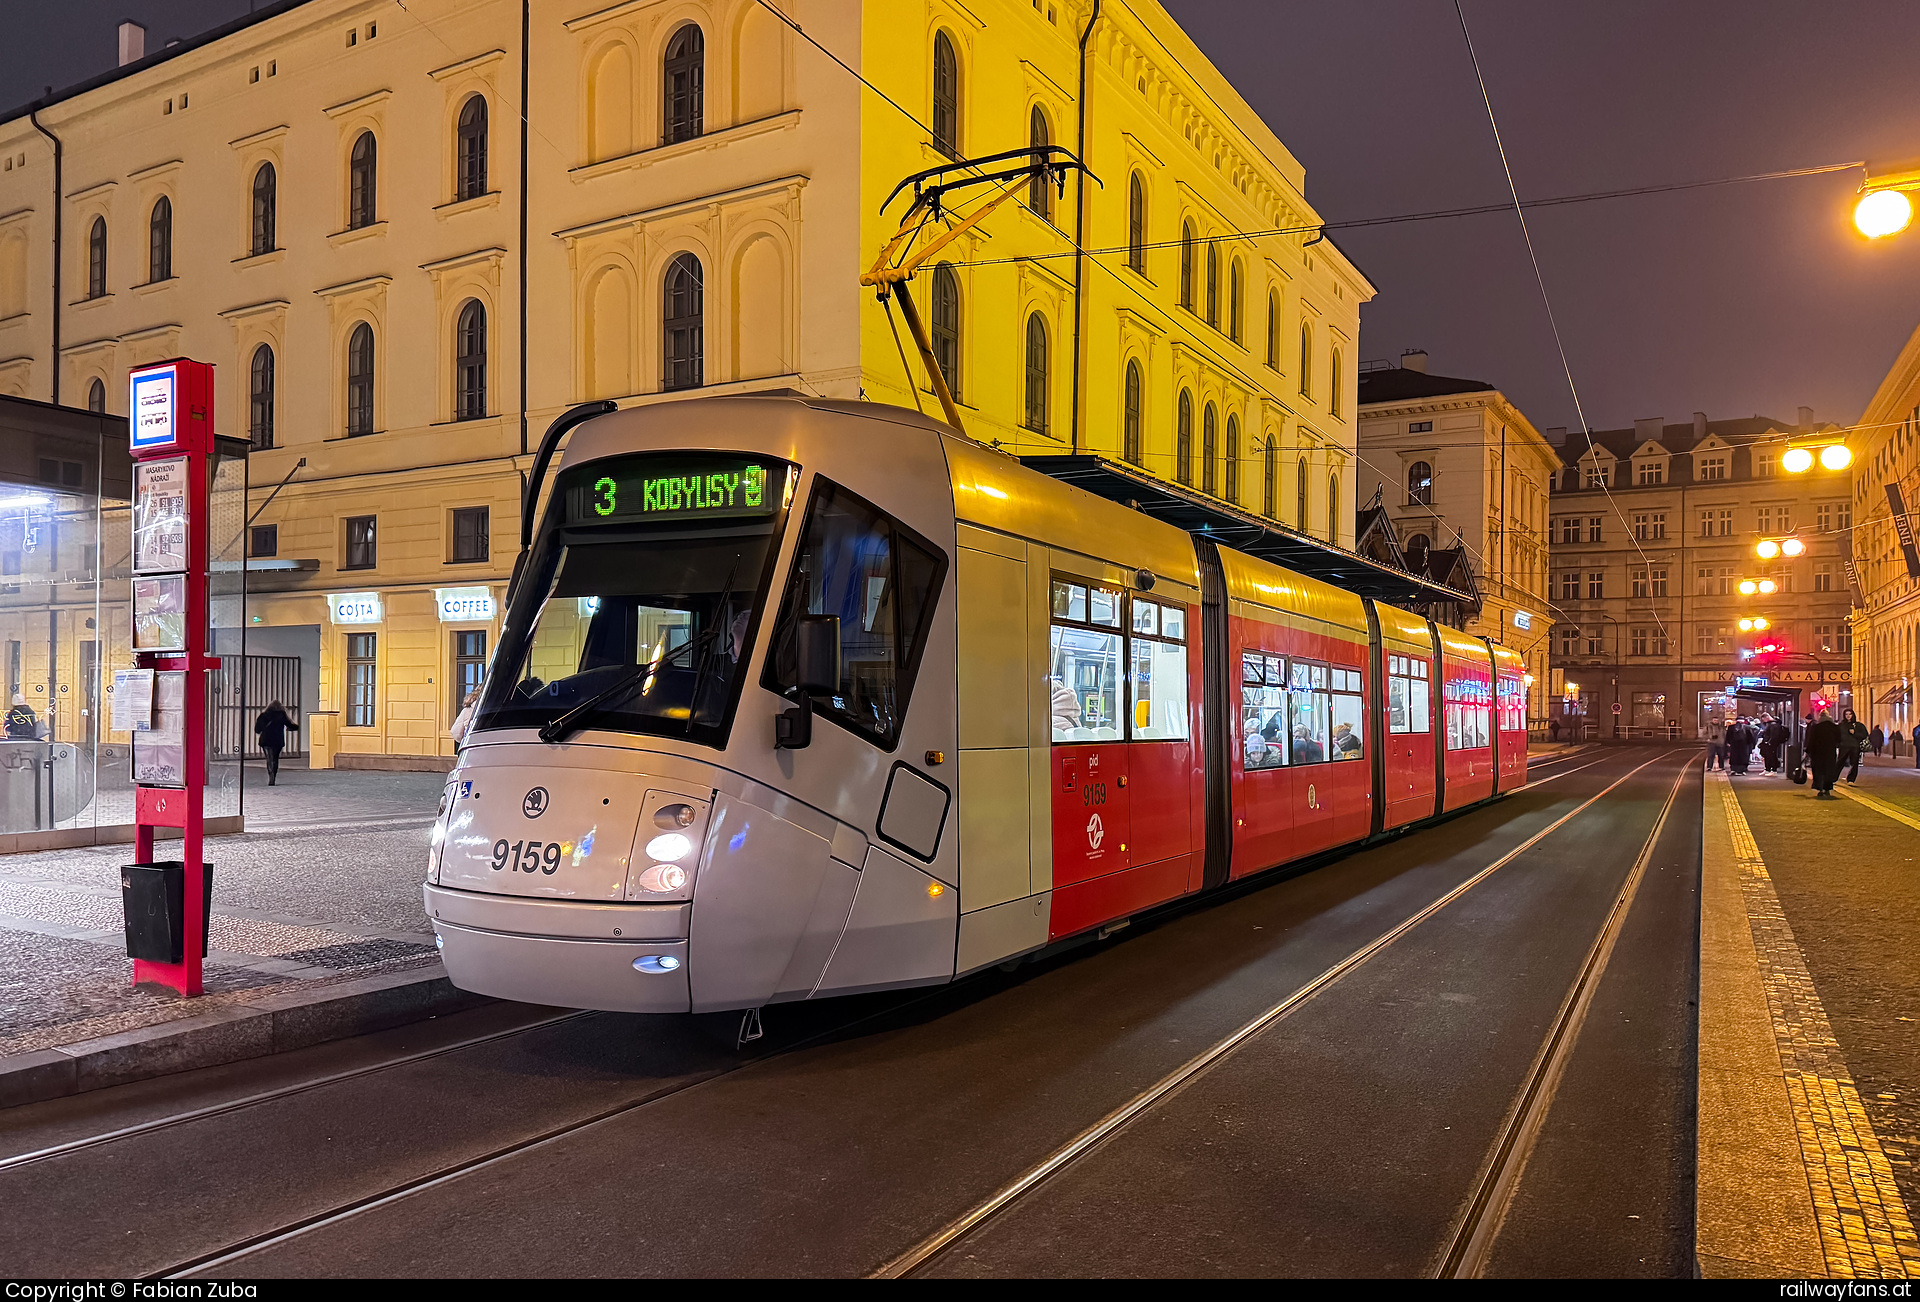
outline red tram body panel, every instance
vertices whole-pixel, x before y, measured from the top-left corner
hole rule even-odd
[[[1498,763],[1496,790],[1502,794],[1525,784],[1527,767],[1527,735],[1525,666],[1522,658],[1517,652],[1503,644],[1489,642],[1495,673],[1495,727]]]
[[[1397,828],[1438,814],[1436,752],[1434,675],[1437,640],[1430,622],[1389,605],[1371,602],[1379,628],[1378,671],[1386,696],[1379,714],[1383,748],[1381,829]]]
[[[1487,643],[1450,628],[1439,627],[1440,654],[1437,675],[1442,688],[1443,720],[1440,738],[1443,749],[1443,812],[1450,812],[1494,795],[1495,767],[1492,728],[1493,679],[1492,658]]]

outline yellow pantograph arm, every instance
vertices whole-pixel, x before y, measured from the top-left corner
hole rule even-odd
[[[1010,182],[1001,192],[964,219],[896,266],[888,265],[900,248],[911,242],[921,225],[914,222],[914,212],[910,209],[900,229],[882,250],[872,269],[861,278],[861,285],[882,285],[895,283],[910,278],[925,262],[958,237],[976,227],[1016,193]]]

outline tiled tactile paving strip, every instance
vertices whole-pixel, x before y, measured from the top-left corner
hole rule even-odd
[[[1920,1275],[1920,1240],[1894,1180],[1892,1169],[1868,1117],[1755,840],[1731,786],[1725,786],[1722,796],[1782,1068],[1799,1138],[1828,1269],[1835,1276],[1863,1278],[1911,1278]]]

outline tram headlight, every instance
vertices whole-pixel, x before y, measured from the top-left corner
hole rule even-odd
[[[670,894],[680,891],[687,883],[687,874],[685,869],[677,865],[656,863],[650,866],[639,875],[637,883],[641,891],[652,894]]]
[[[693,850],[693,840],[686,835],[678,832],[669,832],[653,837],[645,848],[645,854],[650,859],[658,861],[676,861],[685,859]]]

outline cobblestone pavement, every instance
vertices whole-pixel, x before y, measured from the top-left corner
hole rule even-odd
[[[1736,778],[1723,786],[1749,917],[1830,1268],[1841,1274],[1896,1276],[1920,1274],[1920,1250],[1910,1213],[1920,1202],[1920,959],[1912,942],[1912,923],[1920,909],[1920,831],[1866,801],[1892,808],[1920,787],[1900,773],[1864,767],[1856,792],[1868,800],[1816,801],[1809,789],[1776,777]]]
[[[282,769],[278,785],[267,788],[263,768],[248,771],[247,834],[209,840],[207,858],[214,866],[213,908],[204,998],[192,1000],[128,985],[118,868],[133,860],[126,844],[0,857],[0,1056],[146,1026],[305,984],[323,984],[436,961],[419,894],[429,831],[444,778],[441,774]]]

